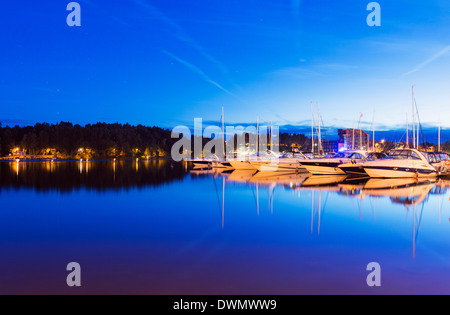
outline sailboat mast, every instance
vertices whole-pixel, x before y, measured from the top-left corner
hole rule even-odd
[[[353,122],[353,128],[352,143],[352,150],[354,150],[355,146],[355,119]]]
[[[273,142],[272,127],[273,129],[272,124],[272,120],[270,123],[270,135],[269,133],[270,141],[270,149],[273,150]]]
[[[225,151],[225,140],[226,142],[225,135],[224,118],[224,109],[222,106],[222,131],[223,139],[222,143],[223,155],[224,161],[226,156]]]
[[[319,140],[318,138],[319,144],[318,148],[319,150],[319,155],[323,154],[322,153],[322,145],[321,132],[320,115],[320,107],[319,103],[317,103],[318,107],[318,118],[319,122],[318,126],[319,124],[318,134]]]
[[[375,116],[375,112],[374,110],[373,119],[373,138],[372,147],[372,151],[375,151],[375,129],[374,124]]]
[[[360,149],[362,149],[362,127],[361,123],[362,117],[363,116],[361,113],[359,122],[360,134]]]
[[[258,156],[260,154],[258,154],[259,152],[259,116],[257,116],[256,134],[256,152]]]
[[[312,146],[311,150],[314,155],[314,118],[313,107],[313,103],[311,100],[311,133],[312,131],[311,136]]]
[[[406,113],[406,147],[409,148],[409,125],[408,116]]]
[[[441,121],[439,116],[439,125],[438,140],[438,152],[442,151],[441,150]]]
[[[417,115],[417,124],[416,131],[417,129],[417,134],[416,138],[417,144],[416,148],[419,149],[420,133],[419,134],[421,126],[419,114],[417,103],[415,100],[415,104],[417,112],[416,111]]]
[[[415,121],[415,114],[414,97],[414,84],[412,87],[412,119],[413,137],[413,148],[416,149],[416,138]]]

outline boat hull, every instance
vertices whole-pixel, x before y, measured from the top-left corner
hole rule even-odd
[[[213,160],[212,165],[213,168],[226,169],[232,170],[233,168],[229,161],[227,162],[214,161]]]
[[[229,161],[230,165],[236,170],[256,170],[256,169],[254,166],[253,167],[249,161]]]
[[[381,166],[365,166],[364,169],[368,175],[372,178],[409,178],[428,177],[432,178],[437,176],[437,171],[426,168],[409,168]]]
[[[310,162],[302,162],[301,165],[309,172],[313,175],[346,175],[346,174],[343,170],[339,168],[340,162],[316,162],[312,161]]]
[[[300,169],[305,169],[297,162],[250,162],[252,166],[261,172],[296,172]]]
[[[211,161],[194,161],[193,163],[193,167],[197,169],[202,169],[211,168],[212,164],[211,166]]]
[[[353,176],[368,176],[367,172],[364,169],[362,165],[342,165],[338,167],[348,175]]]

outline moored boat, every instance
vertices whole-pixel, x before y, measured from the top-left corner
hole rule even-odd
[[[357,162],[361,161],[367,157],[367,151],[344,151],[346,152],[341,152],[331,157],[327,158],[316,159],[310,160],[301,161],[301,165],[309,172],[314,175],[346,175],[346,172],[342,170],[339,166],[343,164],[352,163],[352,161]]]
[[[344,171],[347,175],[352,176],[368,176],[363,166],[365,162],[379,160],[385,158],[387,155],[383,153],[372,152],[367,155],[367,157],[363,159],[358,162],[355,160],[353,160],[349,163],[339,165],[339,168]]]
[[[261,172],[296,172],[303,169],[304,170],[300,163],[300,160],[291,153],[285,153],[278,155],[270,151],[266,156],[259,157],[256,161],[250,161],[251,165]]]
[[[436,177],[438,174],[435,167],[430,164],[427,154],[414,149],[400,149],[391,151],[389,155],[385,159],[374,161],[364,163],[363,167],[367,174],[372,178],[408,178],[431,177]]]

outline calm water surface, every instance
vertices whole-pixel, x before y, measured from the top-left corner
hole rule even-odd
[[[0,163],[0,293],[76,294],[80,293],[133,294],[310,294],[359,293],[364,294],[397,293],[407,294],[426,293],[450,294],[450,181],[376,180],[350,180],[343,177],[306,177],[306,175],[241,172],[225,173],[190,170],[189,165],[167,161],[76,161],[72,162],[54,162]],[[82,269],[82,288],[69,288],[66,284],[68,262],[78,262]],[[381,264],[381,288],[371,288],[366,285],[367,266],[371,261]]]

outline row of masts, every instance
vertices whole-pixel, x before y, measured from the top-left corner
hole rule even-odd
[[[413,145],[413,149],[419,149],[419,145],[420,137],[421,126],[418,106],[415,97],[414,84],[412,87],[412,123]],[[441,120],[439,115],[438,124],[438,152],[442,151],[441,150]],[[408,114],[406,120],[406,144],[409,149],[409,127]],[[416,115],[417,117],[417,124],[416,121]]]
[[[317,134],[317,153],[320,154],[323,152],[322,134],[322,119],[320,111],[320,104],[317,102],[317,112],[318,110],[317,124],[314,113],[313,102],[311,102],[311,151],[314,155],[316,143],[315,136]],[[420,121],[418,107],[415,97],[414,90],[414,86],[412,86],[412,122],[413,144],[413,149],[418,149],[420,138],[419,134],[420,130]],[[222,106],[222,113],[221,120],[222,124],[223,146],[223,151],[225,156],[225,144],[226,140],[225,135],[224,109]],[[375,151],[375,110],[373,114],[372,129],[373,134],[372,143],[372,150]],[[439,116],[438,137],[438,151],[441,152],[441,120]],[[409,126],[408,115],[406,115],[406,145],[409,149]],[[361,114],[359,119],[360,145],[361,149],[363,147],[362,140],[362,120],[363,114]],[[355,148],[355,120],[353,123],[352,150]],[[259,116],[257,116],[256,133],[259,136]],[[272,122],[270,122],[270,142],[272,145],[272,137],[271,133],[272,129]],[[257,146],[256,151],[259,152],[259,141],[257,141]],[[367,148],[369,151],[369,143]],[[417,125],[416,122],[416,115],[417,117]]]

